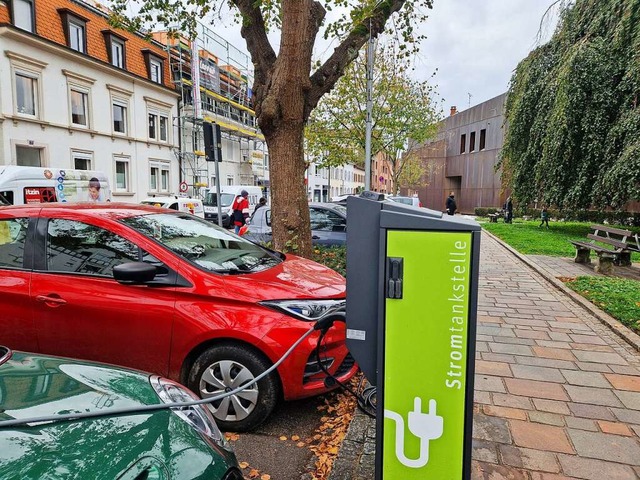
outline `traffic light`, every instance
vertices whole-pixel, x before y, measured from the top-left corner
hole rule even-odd
[[[204,148],[206,155],[206,160],[209,161],[216,161],[214,160],[222,161],[221,136],[221,130],[219,125],[208,122],[203,123]]]

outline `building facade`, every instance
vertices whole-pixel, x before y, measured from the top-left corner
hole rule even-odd
[[[180,36],[173,36],[164,31],[152,34],[154,39],[165,46],[169,53],[172,80],[180,96],[177,121],[180,134],[179,158],[182,178],[188,186],[188,192],[197,195],[204,188],[214,188],[217,181],[213,159],[206,156],[204,141],[204,122],[219,125],[221,158],[218,165],[220,185],[259,185],[268,197],[269,181],[269,157],[263,135],[259,132],[254,111],[251,87],[253,83],[252,64],[248,55],[233,46],[202,24],[198,24],[196,37],[193,41]]]
[[[0,86],[0,164],[103,171],[110,181],[113,200],[138,202],[144,197],[177,192],[180,179],[178,162],[173,151],[178,139],[175,124],[178,95],[172,85],[167,54],[161,45],[146,40],[142,36],[111,28],[106,13],[96,5],[69,0],[9,0],[0,4]]]
[[[417,191],[423,206],[442,211],[447,197],[452,190],[455,194],[458,208],[461,213],[473,213],[476,207],[498,207],[504,204],[508,192],[502,192],[500,173],[496,168],[504,137],[504,106],[507,93],[498,96],[462,112],[458,112],[455,107],[451,107],[451,115],[441,122],[437,136],[434,140],[421,145],[417,152],[426,173],[423,182],[424,186]]]

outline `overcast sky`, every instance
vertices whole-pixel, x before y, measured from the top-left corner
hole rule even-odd
[[[444,98],[443,107],[447,115],[450,106],[455,105],[460,111],[469,108],[469,92],[471,106],[481,103],[506,91],[513,71],[517,65],[536,45],[542,17],[554,0],[434,0],[434,6],[422,30],[428,37],[421,46],[422,64],[418,67],[424,79],[437,68],[437,72],[433,81],[437,86],[440,96]],[[542,32],[547,40],[555,27],[558,17],[552,14],[550,21],[544,22]]]
[[[557,16],[554,10],[541,27],[541,21],[548,8],[556,0],[434,0],[433,9],[429,11],[429,19],[419,28],[428,37],[422,44],[416,64],[416,80],[426,81],[437,68],[436,76],[430,82],[437,86],[439,97],[444,99],[441,106],[445,115],[449,113],[449,106],[456,105],[459,111],[483,102],[506,91],[513,71],[517,65],[538,43],[538,33],[542,32],[544,40],[548,39],[556,26]],[[229,20],[223,20],[222,24],[217,21],[214,30],[232,44],[246,52],[246,46],[239,32],[240,28]],[[314,54],[319,57],[326,57],[336,45],[318,40]],[[272,44],[277,52],[278,36],[271,35]]]

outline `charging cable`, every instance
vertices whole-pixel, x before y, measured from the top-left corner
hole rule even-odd
[[[336,320],[345,322],[347,318],[343,310],[339,312],[335,312],[331,319],[331,322],[325,321],[325,325],[321,325],[320,322],[316,324],[321,333],[316,346],[316,357],[318,365],[325,375],[337,384],[344,390],[348,392],[356,398],[358,406],[364,413],[371,417],[375,418],[376,414],[376,387],[371,385],[363,387],[364,380],[361,381],[358,389],[362,391],[358,393],[331,374],[321,360],[321,354],[320,349],[325,336],[329,328]]]
[[[199,400],[161,404],[147,405],[135,407],[112,409],[106,410],[99,412],[84,412],[44,416],[0,421],[0,428],[6,428],[35,423],[66,421],[115,415],[121,415],[136,414],[153,411],[168,409],[189,407],[211,403],[236,394],[253,385],[272,372],[294,351],[296,347],[314,332],[323,328],[329,328],[333,323],[334,312],[329,312],[324,316],[320,318],[316,324],[301,336],[283,355],[278,361],[268,369],[256,377],[250,382],[235,389],[220,395]]]

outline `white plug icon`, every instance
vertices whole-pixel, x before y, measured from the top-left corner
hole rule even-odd
[[[404,418],[396,412],[385,409],[384,416],[396,422],[396,435],[395,450],[396,456],[401,463],[406,466],[412,468],[422,468],[429,462],[429,441],[437,439],[441,437],[443,433],[444,422],[443,417],[436,415],[437,403],[434,399],[429,399],[429,409],[428,413],[422,413],[422,399],[419,397],[414,397],[414,410],[408,413],[408,426],[409,430],[412,434],[420,439],[420,453],[418,459],[410,459],[405,456],[404,449],[404,439],[405,431]]]

